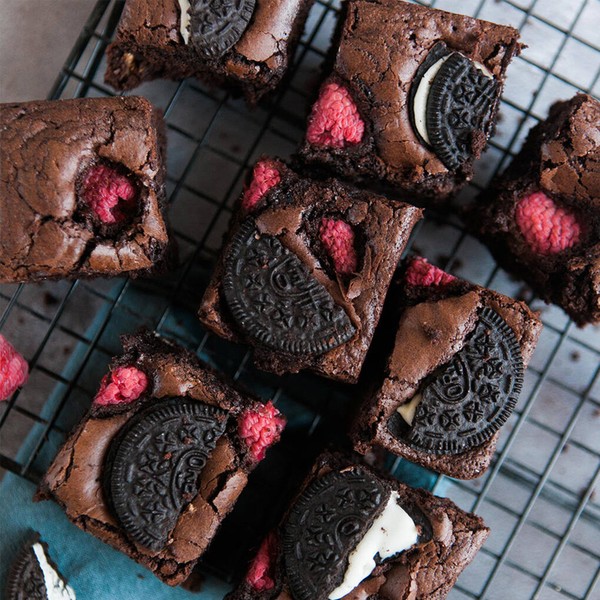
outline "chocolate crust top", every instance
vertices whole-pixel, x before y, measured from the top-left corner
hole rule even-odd
[[[0,282],[19,282],[68,277],[108,275],[124,272],[134,275],[151,271],[166,254],[168,242],[167,227],[162,213],[165,205],[163,152],[164,137],[162,117],[147,100],[137,97],[117,97],[50,101],[39,101],[0,105],[1,180],[0,185],[0,221],[3,225],[0,240]],[[110,164],[128,173],[138,190],[138,208],[133,220],[120,227],[94,227],[82,211],[78,197],[83,172],[97,164]]]

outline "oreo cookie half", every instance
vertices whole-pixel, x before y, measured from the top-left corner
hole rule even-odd
[[[305,265],[274,236],[259,234],[253,218],[248,218],[241,226],[232,241],[230,250],[225,260],[223,287],[225,299],[235,321],[245,334],[266,346],[291,354],[322,354],[348,341],[355,334],[355,328],[342,308],[336,304],[328,292],[309,272]]]
[[[62,600],[75,600],[75,594],[72,588],[67,585],[48,555],[46,544],[40,541],[38,533],[25,543],[12,564],[7,577],[6,596],[7,600],[52,600],[58,598]]]
[[[158,551],[164,547],[183,507],[197,495],[199,476],[218,440],[225,431],[226,414],[223,410],[194,401],[177,398],[171,398],[154,404],[128,421],[112,442],[105,464],[104,490],[115,513],[128,536],[137,543],[151,550]]]
[[[508,419],[517,401],[522,385],[523,365],[520,347],[512,330],[497,312],[485,307],[480,313],[478,323],[460,351],[447,363],[435,371],[426,381],[420,392],[422,398],[416,409],[412,425],[404,435],[412,447],[437,454],[459,454],[482,444],[491,438]]]
[[[472,157],[473,135],[477,132],[482,132],[486,138],[490,135],[493,123],[492,118],[499,100],[500,86],[498,82],[483,66],[472,61],[459,52],[450,51],[444,43],[440,42],[433,47],[417,71],[409,94],[410,116],[414,131],[421,142],[432,149],[448,169],[453,170]]]
[[[333,471],[314,481],[307,487],[293,506],[283,529],[282,543],[284,563],[289,586],[295,600],[324,600],[341,582],[348,564],[348,557],[385,506],[390,493],[385,484],[359,467],[339,471]]]
[[[189,17],[189,29],[190,43],[198,53],[209,58],[216,59],[220,57],[236,44],[246,29],[254,12],[255,0],[190,0]]]

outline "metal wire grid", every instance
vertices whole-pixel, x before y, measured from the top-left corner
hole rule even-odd
[[[199,328],[181,328],[180,309],[194,311],[246,170],[259,154],[290,155],[301,138],[309,98],[318,84],[318,68],[324,57],[338,10],[337,0],[317,0],[295,59],[290,82],[273,101],[252,112],[223,92],[207,90],[194,81],[149,83],[137,90],[164,110],[169,129],[168,187],[175,232],[181,249],[182,266],[168,278],[140,285],[127,279],[0,287],[0,331],[23,342],[32,371],[30,384],[2,405],[0,467],[36,482],[47,465],[42,451],[52,435],[65,435],[64,417],[76,421],[99,381],[89,373],[119,351],[118,334],[144,325],[180,340],[211,358],[236,379],[276,400],[289,395],[304,412],[308,436],[335,419],[344,387],[303,376],[312,386],[310,400],[299,392],[298,377],[277,378],[256,372],[249,364],[250,352],[225,344]],[[544,333],[530,366],[519,407],[503,431],[499,451],[489,472],[479,480],[465,483],[440,477],[436,487],[465,508],[480,513],[492,527],[491,538],[451,593],[449,598],[522,599],[592,599],[600,596],[600,505],[594,494],[600,471],[600,336],[596,328],[576,329],[558,308],[544,308],[528,290],[499,270],[485,249],[464,231],[454,217],[430,214],[413,235],[413,247],[452,272],[514,296],[520,295],[543,310]],[[569,97],[578,89],[597,94],[600,88],[600,41],[593,27],[600,25],[599,0],[574,0],[558,4],[550,0],[436,0],[424,4],[518,26],[533,48],[510,67],[499,132],[478,168],[476,180],[460,197],[469,200],[515,153],[528,129],[543,116],[553,99]],[[123,0],[99,0],[48,98],[112,95],[102,82],[104,50],[113,33],[123,6]],[[7,437],[24,436],[36,424],[41,433],[24,457],[4,442]],[[59,397],[50,414],[43,411],[43,400],[52,393]],[[153,299],[153,304],[140,307],[139,295]]]

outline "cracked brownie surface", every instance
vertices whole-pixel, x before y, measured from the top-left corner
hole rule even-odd
[[[417,542],[402,552],[378,563],[369,575],[351,591],[342,596],[343,600],[440,600],[445,598],[464,568],[469,564],[488,536],[489,530],[480,517],[463,511],[447,499],[439,498],[423,490],[413,489],[383,474],[340,455],[325,454],[319,458],[301,488],[296,500],[301,499],[307,488],[336,474],[357,471],[368,481],[377,483],[389,492],[396,492],[399,503],[413,519],[419,534]],[[303,596],[294,592],[290,585],[299,578],[297,572],[287,572],[284,546],[287,542],[285,523],[294,509],[294,501],[278,528],[269,535],[268,544],[262,546],[245,579],[234,592],[226,596],[226,600],[297,600]],[[338,579],[347,567],[348,560],[340,560],[336,553],[344,537],[343,532],[334,537],[336,545],[334,552],[323,551],[321,564],[332,573],[338,571]],[[311,535],[311,530],[297,531],[296,543],[301,547],[304,537]],[[319,589],[319,593],[310,597],[326,599],[331,589]],[[337,523],[340,513],[330,516],[328,522]],[[349,493],[342,486],[338,493]],[[338,532],[347,529],[341,523]],[[324,545],[332,537],[324,537]]]
[[[497,177],[488,189],[481,194],[469,215],[472,229],[489,247],[500,265],[522,277],[544,300],[560,305],[578,325],[600,321],[600,101],[588,95],[578,94],[570,100],[556,103],[551,107],[548,118],[531,130],[521,150],[503,174]]]
[[[151,333],[123,336],[124,355],[114,358],[89,411],[58,453],[40,485],[36,499],[55,499],[73,523],[136,560],[168,584],[175,585],[183,582],[216,533],[220,523],[232,509],[246,484],[248,475],[264,456],[265,450],[278,440],[285,421],[271,404],[265,405],[241,393],[224,381],[190,352]],[[124,481],[119,478],[121,467],[130,473]]]
[[[300,176],[280,161],[265,158],[255,166],[254,174],[234,214],[221,254],[199,310],[200,321],[221,337],[238,342],[246,341],[253,346],[255,363],[261,368],[278,373],[295,372],[308,368],[327,377],[349,382],[356,382],[376,327],[391,278],[414,225],[421,217],[423,211],[407,204],[390,202],[384,197],[346,186],[335,180],[321,182]],[[278,252],[286,253],[286,264],[296,260],[297,270],[290,277],[296,286],[310,288],[313,298],[328,298],[330,303],[326,311],[321,311],[307,295],[305,305],[295,295],[290,304],[286,301],[293,296],[275,287],[273,304],[255,311],[252,307],[263,302],[262,292],[272,287],[272,280],[262,282],[254,295],[255,281],[239,278],[235,292],[235,304],[231,304],[230,289],[233,278],[228,275],[229,257],[238,247],[250,220],[258,235],[277,244]],[[333,330],[333,335],[322,338],[308,333],[310,325],[297,326],[300,320],[318,318],[325,312],[327,321],[332,310],[339,328]],[[292,312],[294,306],[304,306],[300,315],[290,316],[287,327],[279,327],[281,308]],[[258,300],[240,310],[238,298],[251,295]],[[284,342],[290,330],[294,332],[288,345]],[[277,272],[290,273],[286,267]],[[259,322],[265,327],[257,332]],[[304,347],[297,347],[301,338]],[[270,327],[276,319],[277,328]]]
[[[164,141],[162,118],[146,99],[134,97],[124,98],[40,101],[0,105],[0,169],[2,176],[0,183],[0,282],[22,282],[71,277],[146,273],[164,264],[169,254],[169,242],[164,214],[165,204],[163,155]]]
[[[478,373],[477,368],[494,365],[494,348],[486,346],[482,349],[484,357],[476,356],[476,371],[469,372],[468,357],[475,349],[467,347],[482,316],[492,311],[498,316],[493,318],[501,323],[500,337],[508,342],[507,336],[516,341],[524,370],[534,350],[542,327],[541,321],[525,304],[491,290],[455,278],[438,281],[427,280],[425,285],[417,284],[408,272],[415,259],[406,259],[391,287],[389,303],[383,318],[388,339],[381,341],[375,360],[379,365],[370,364],[365,370],[367,391],[365,401],[356,417],[352,433],[355,449],[364,454],[374,447],[382,447],[393,453],[437,472],[461,479],[470,479],[481,476],[490,465],[500,432],[491,430],[463,448],[454,450],[443,442],[462,427],[470,431],[491,420],[500,409],[498,399],[494,411],[488,411],[497,388],[504,390],[510,386],[503,376],[508,370],[506,357],[499,362],[497,372]],[[439,439],[439,448],[420,443],[418,437],[412,438],[404,414],[400,417],[398,410],[423,392],[432,379],[443,402],[436,403],[430,419],[422,412],[427,427],[419,425],[417,412],[410,424],[414,431],[415,423]],[[469,389],[485,385],[469,398],[471,406],[460,404],[467,393],[463,386],[463,377]],[[517,401],[521,385],[519,380],[511,395]],[[441,420],[446,413],[457,418],[457,422]],[[522,380],[522,371],[513,377]],[[464,347],[467,358],[459,354]],[[490,326],[486,319],[484,333]],[[427,400],[420,400],[425,409]],[[464,422],[465,414],[470,422]]]
[[[472,163],[481,154],[492,131],[508,64],[520,50],[518,31],[509,27],[395,0],[351,0],[345,4],[339,28],[335,39],[331,67],[309,121],[308,135],[301,149],[301,158],[314,166],[324,166],[348,178],[380,181],[423,201],[440,203],[473,176]],[[431,52],[443,46],[445,53],[454,52],[457,57],[483,68],[497,88],[490,99],[484,122],[471,124],[470,132],[464,141],[467,158],[458,166],[447,166],[431,146],[420,137],[413,124],[411,91],[420,68]],[[332,84],[343,88],[351,98],[364,124],[364,129],[348,131],[344,143],[338,135],[333,142],[314,126],[332,128],[331,124],[321,122],[324,99]],[[463,98],[470,91],[466,88],[457,95]],[[349,111],[342,117],[347,123]]]
[[[312,0],[258,0],[246,3],[253,6],[249,22],[240,24],[240,38],[229,48],[223,51],[217,37],[215,53],[196,52],[194,44],[194,34],[186,29],[185,19],[189,19],[188,7],[204,4],[200,2],[177,0],[161,0],[154,2],[146,0],[127,0],[117,31],[115,40],[107,49],[106,82],[120,90],[132,89],[144,81],[158,78],[181,79],[194,76],[210,85],[227,86],[242,92],[249,103],[254,104],[264,95],[277,87],[287,70],[303,28]],[[204,23],[219,23],[223,17],[231,19],[234,3],[217,2],[205,4],[199,10],[216,10]],[[244,4],[243,0],[234,5]]]

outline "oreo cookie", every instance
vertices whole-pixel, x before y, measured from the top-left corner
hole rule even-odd
[[[232,240],[229,252],[225,260],[225,271],[223,279],[223,293],[232,316],[236,323],[247,336],[270,348],[295,355],[311,354],[320,355],[348,341],[355,333],[355,328],[344,310],[336,304],[330,294],[309,272],[305,265],[274,236],[259,233],[252,218],[248,218],[242,225]]]
[[[246,29],[254,12],[255,0],[190,0],[189,14],[190,18],[189,26],[190,42],[196,52],[208,58],[218,59],[236,44]]]
[[[289,587],[295,600],[324,600],[342,582],[348,563],[348,558],[384,507],[391,492],[384,483],[358,466],[346,470],[330,472],[312,482],[294,504],[283,527],[282,543],[283,557]]]
[[[7,576],[6,595],[7,600],[49,600],[57,598],[64,600],[75,600],[75,594],[71,587],[67,585],[54,564],[49,558],[46,544],[40,541],[39,535],[35,534],[32,538],[27,541],[17,555],[11,566]]]
[[[158,551],[164,548],[182,510],[197,494],[199,476],[218,440],[225,431],[226,412],[218,408],[182,398],[171,398],[155,403],[128,421],[113,440],[105,464],[104,489],[110,505],[130,539],[151,550]]]
[[[450,51],[445,44],[440,42],[433,47],[417,71],[409,94],[410,116],[414,131],[421,142],[432,149],[448,169],[455,170],[472,157],[473,135],[480,131],[488,139],[493,123],[492,117],[495,112],[500,94],[500,83],[481,65],[477,65],[461,53]]]
[[[507,420],[515,406],[522,387],[523,365],[520,347],[513,331],[497,312],[485,307],[480,313],[478,323],[460,351],[454,355],[450,361],[435,371],[425,382],[420,391],[422,398],[417,407],[412,425],[406,434],[407,441],[413,447],[437,454],[459,454],[482,444],[491,438]]]

